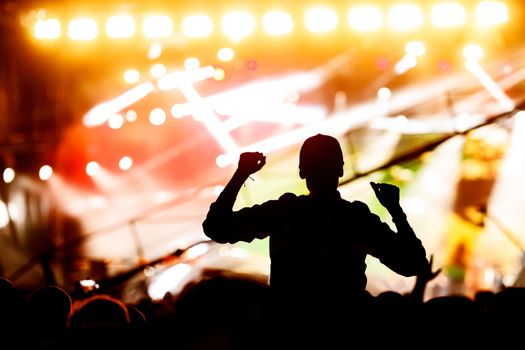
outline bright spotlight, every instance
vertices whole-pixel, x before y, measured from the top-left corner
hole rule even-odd
[[[166,115],[165,111],[161,108],[155,108],[153,109],[152,109],[149,115],[149,120],[152,125],[158,126],[163,124],[166,120]]]
[[[440,3],[433,5],[431,12],[431,20],[434,25],[438,27],[454,27],[463,25],[465,22],[465,10],[462,4],[453,2],[448,2],[446,3]]]
[[[289,14],[284,12],[278,11],[270,11],[264,15],[263,20],[263,27],[266,33],[273,36],[278,36],[288,34],[292,31],[294,26],[292,18]]]
[[[110,17],[106,22],[106,32],[109,37],[114,38],[127,38],[132,36],[135,32],[135,23],[133,18],[129,15],[122,14],[124,15],[119,15]]]
[[[381,10],[376,6],[358,6],[360,7],[355,7],[349,10],[347,19],[350,27],[355,30],[361,32],[365,32],[377,30],[382,27],[383,21],[383,16]]]
[[[15,172],[12,168],[8,167],[9,168],[4,169],[3,175],[3,179],[5,183],[10,183],[14,180],[15,176]]]
[[[98,33],[98,28],[97,23],[94,19],[90,18],[78,18],[71,21],[68,26],[68,36],[73,40],[91,40],[95,39]]]
[[[482,26],[487,25],[495,25],[508,22],[509,19],[508,14],[508,8],[503,2],[499,1],[481,1],[476,8],[476,19],[478,24]]]
[[[134,83],[138,82],[140,78],[140,74],[138,70],[134,69],[129,69],[125,71],[124,76],[124,80],[129,83]]]
[[[87,175],[90,176],[94,176],[100,169],[100,164],[95,161],[89,161],[91,162],[87,163],[85,170]]]
[[[183,19],[182,25],[182,29],[185,34],[189,37],[207,37],[212,33],[213,29],[213,23],[209,16],[203,15],[191,15],[193,16],[188,16]]]
[[[156,78],[160,78],[162,76],[166,74],[167,70],[166,66],[163,64],[158,63],[153,65],[150,70],[151,75]]]
[[[479,45],[473,44],[469,44],[464,47],[463,52],[465,58],[470,61],[478,61],[482,58],[484,54],[483,50]]]
[[[108,124],[110,128],[115,130],[120,128],[123,126],[124,120],[123,116],[120,114],[118,113],[111,116],[108,121]]]
[[[46,181],[47,180],[52,176],[53,172],[53,170],[51,166],[47,165],[43,165],[39,170],[39,177],[42,181]]]
[[[399,31],[404,31],[411,30],[417,28],[421,26],[423,22],[423,15],[421,9],[416,5],[408,4],[394,5],[390,10],[388,20],[389,18],[389,24],[392,29]]]
[[[119,161],[119,168],[123,171],[130,170],[133,165],[133,159],[128,156],[123,156]]]
[[[40,19],[35,23],[34,30],[34,34],[35,38],[40,39],[45,39],[50,40],[59,38],[61,34],[61,26],[60,22],[56,19],[48,19],[46,20]]]
[[[335,29],[337,25],[337,15],[335,11],[331,9],[322,7],[316,7],[318,8],[313,8],[307,11],[305,15],[305,23],[308,30],[315,33],[327,32]]]
[[[170,17],[162,15],[150,15],[145,17],[143,21],[143,31],[144,35],[148,38],[164,38],[168,37],[172,34],[173,30],[173,26]]]
[[[184,62],[184,65],[185,69],[189,71],[198,69],[200,66],[200,61],[198,58],[194,57],[189,57],[191,58],[187,58]]]
[[[226,62],[231,61],[234,57],[235,54],[234,53],[233,49],[232,49],[228,47],[224,47],[226,48],[221,48],[217,53],[217,58],[221,61]]]
[[[391,90],[389,88],[385,87],[381,87],[377,92],[377,95],[380,100],[388,100],[391,98],[392,94]]]
[[[251,34],[254,30],[255,26],[255,21],[252,15],[247,12],[232,12],[224,15],[221,22],[222,30],[225,35],[236,41]]]
[[[421,41],[409,41],[405,46],[405,50],[408,55],[419,56],[425,55],[424,54],[426,50],[425,45],[422,41]]]

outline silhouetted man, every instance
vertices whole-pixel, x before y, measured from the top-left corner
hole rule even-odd
[[[425,271],[428,265],[425,249],[414,233],[399,203],[399,188],[393,185],[370,183],[377,198],[392,216],[397,232],[393,230],[376,215],[371,212],[364,202],[343,200],[338,190],[339,178],[343,176],[343,154],[337,138],[318,134],[307,139],[300,149],[299,176],[305,181],[310,194],[298,196],[292,193],[285,193],[275,200],[271,200],[235,211],[233,207],[240,188],[250,175],[260,170],[265,164],[265,156],[258,152],[241,153],[237,169],[224,189],[210,208],[203,225],[204,233],[213,240],[220,243],[232,243],[269,237],[271,265],[270,278],[270,288],[280,311],[287,315],[295,315],[295,319],[300,319],[304,316],[315,315],[315,320],[322,322],[318,316],[325,315],[334,316],[333,311],[357,317],[356,308],[365,305],[372,298],[366,290],[367,281],[365,260],[368,254],[377,258],[392,270],[403,276],[413,276]]]

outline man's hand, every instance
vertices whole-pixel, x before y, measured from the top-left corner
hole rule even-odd
[[[240,158],[238,164],[238,169],[237,171],[247,176],[248,176],[258,171],[265,165],[266,161],[266,157],[260,152],[245,152],[240,155]]]
[[[400,195],[399,194],[399,188],[396,186],[391,184],[370,182],[370,184],[375,193],[376,196],[380,203],[387,209],[391,208],[395,208],[399,206]]]

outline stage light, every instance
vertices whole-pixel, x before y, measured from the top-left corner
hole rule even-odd
[[[405,46],[405,52],[409,55],[418,56],[423,56],[426,50],[425,44],[421,41],[409,41]]]
[[[150,70],[151,75],[156,78],[160,78],[162,76],[166,74],[167,70],[166,66],[162,64],[158,63],[153,65]]]
[[[138,82],[140,78],[140,74],[138,70],[134,69],[129,69],[125,71],[124,76],[124,80],[129,83],[134,83]]]
[[[173,26],[170,17],[163,15],[150,15],[145,17],[143,21],[143,31],[144,35],[148,38],[164,38],[168,37],[172,34],[173,30]]]
[[[278,11],[270,11],[264,15],[262,20],[263,24],[264,31],[268,34],[274,36],[278,36],[288,34],[293,30],[294,26],[292,18],[289,14],[284,12]]]
[[[157,126],[164,124],[166,120],[166,114],[164,110],[160,108],[155,108],[153,109],[152,109],[149,115],[149,120],[152,125]]]
[[[308,10],[305,15],[305,24],[308,30],[312,32],[317,33],[327,32],[333,30],[337,27],[337,14],[334,10],[327,8],[321,7],[317,7]]]
[[[351,28],[359,32],[365,32],[377,30],[382,27],[383,21],[383,15],[380,9],[376,6],[360,6],[352,8],[348,12],[348,23]]]
[[[189,57],[191,58],[187,58],[184,62],[184,65],[185,69],[189,71],[198,69],[200,66],[200,62],[198,58],[194,57]]]
[[[464,57],[469,61],[478,61],[484,56],[484,52],[482,48],[478,45],[474,44],[468,44],[464,47],[463,51]]]
[[[465,9],[460,3],[450,2],[444,3],[439,3],[432,6],[431,15],[431,20],[434,25],[438,27],[449,27],[460,26],[465,23]]]
[[[226,62],[231,61],[234,57],[235,55],[234,50],[228,47],[224,47],[226,48],[221,48],[217,53],[217,58],[221,61]]]
[[[215,68],[215,72],[213,78],[214,80],[218,81],[222,81],[225,77],[225,73],[223,69],[221,68]]]
[[[89,176],[93,176],[97,174],[100,169],[100,164],[95,161],[91,161],[86,165],[85,170],[87,175]]]
[[[13,169],[9,167],[3,170],[3,179],[5,183],[11,183],[14,179],[16,174],[15,173],[14,169]]]
[[[39,170],[39,178],[43,181],[50,179],[53,173],[53,170],[51,166],[47,165],[43,165]]]
[[[132,158],[128,156],[123,156],[119,161],[119,168],[123,171],[129,170],[133,166],[133,162]]]
[[[377,95],[380,100],[388,100],[391,98],[392,94],[392,93],[390,89],[386,87],[383,87],[379,89],[378,88]]]
[[[35,38],[40,39],[44,39],[51,40],[59,38],[61,34],[61,25],[58,19],[49,19],[45,20],[40,18],[34,25],[34,34]]]
[[[136,29],[134,19],[129,15],[121,14],[123,15],[118,15],[110,17],[106,22],[106,33],[109,37],[114,38],[126,38],[130,37],[134,34]]]
[[[417,5],[407,4],[394,5],[390,10],[388,18],[390,27],[394,30],[399,31],[405,31],[415,29],[421,26],[423,22],[423,15],[421,9]]]
[[[160,57],[162,53],[162,47],[160,43],[156,42],[152,43],[148,51],[147,55],[148,59],[152,60],[156,59]]]
[[[221,24],[223,33],[227,36],[236,41],[251,34],[254,30],[255,26],[255,21],[252,15],[247,12],[232,12],[224,15]]]
[[[118,113],[111,116],[108,121],[108,124],[110,128],[115,130],[120,128],[123,126],[124,120],[123,116],[120,114]]]
[[[78,18],[71,21],[68,26],[68,36],[73,40],[92,40],[96,38],[98,33],[98,28],[97,23],[94,19],[90,18]]]
[[[134,110],[128,110],[126,113],[126,120],[129,122],[135,122],[137,119],[137,112]]]
[[[477,23],[481,26],[491,25],[495,25],[508,22],[509,19],[508,14],[508,9],[506,5],[502,2],[498,1],[481,1],[476,8],[476,19]]]
[[[213,29],[213,23],[209,16],[203,15],[192,15],[184,18],[182,22],[182,29],[185,35],[189,37],[207,37],[212,33]]]

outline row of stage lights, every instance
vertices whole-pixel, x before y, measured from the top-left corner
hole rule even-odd
[[[389,29],[396,31],[416,30],[424,24],[426,19],[424,10],[416,4],[397,4],[385,9],[375,5],[352,6],[346,14],[347,25],[357,32],[377,31],[387,25]],[[484,0],[477,3],[473,15],[468,14],[466,8],[459,2],[448,0],[432,4],[428,19],[435,27],[461,27],[471,20],[482,28],[508,22],[509,12],[507,5],[501,1]],[[237,41],[253,33],[257,25],[255,17],[248,11],[228,12],[219,20],[223,34],[232,40]],[[305,27],[311,32],[316,33],[330,32],[338,28],[339,16],[337,11],[329,7],[319,6],[311,8],[305,12],[303,19]],[[38,10],[29,15],[33,35],[38,39],[51,40],[60,38],[63,32],[61,20],[49,16],[45,10]],[[175,26],[170,15],[157,14],[144,16],[141,22],[142,34],[149,39],[169,38],[174,34]],[[275,10],[263,14],[261,22],[262,28],[266,34],[273,36],[285,35],[291,33],[295,27],[293,16],[285,11]],[[137,31],[137,22],[131,14],[123,13],[108,18],[104,23],[106,35],[113,39],[133,37]],[[203,14],[193,14],[183,17],[180,27],[183,34],[188,37],[208,37],[214,32],[214,21],[210,16]],[[80,17],[71,20],[67,25],[67,35],[72,40],[95,40],[99,34],[99,23],[94,17]]]
[[[45,164],[40,167],[38,172],[38,176],[41,181],[46,181],[50,179],[53,175],[54,171],[52,166],[48,164]],[[88,176],[95,176],[99,172],[101,167],[99,163],[95,161],[89,161],[85,167],[85,171]],[[124,156],[120,158],[118,164],[120,171],[126,171],[130,170],[133,166],[133,159],[128,156]],[[2,173],[2,177],[3,181],[7,184],[12,183],[15,179],[16,175],[16,171],[10,167],[6,167]]]

